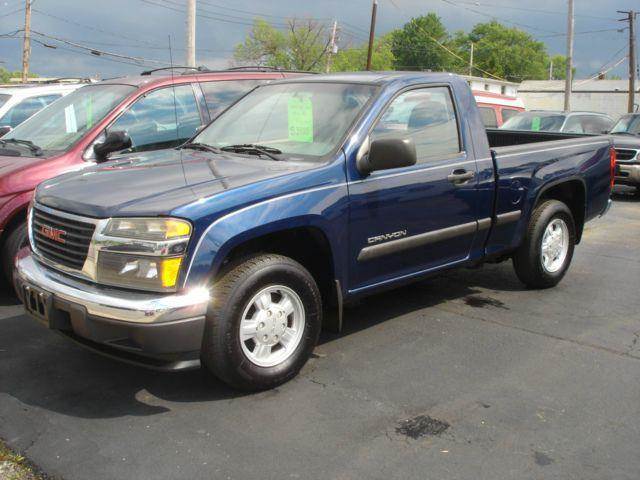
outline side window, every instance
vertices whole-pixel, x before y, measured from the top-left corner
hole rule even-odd
[[[132,142],[132,151],[143,151],[173,147],[183,143],[195,134],[196,129],[201,125],[201,119],[193,92],[192,86],[190,84],[171,87],[167,87],[152,91],[139,99],[108,128],[109,131],[127,130]]]
[[[501,112],[502,112],[502,118],[503,122],[505,122],[519,113],[520,113],[519,110],[508,108],[503,108]]]
[[[583,116],[583,128],[585,133],[596,134],[600,134],[607,133],[611,130],[613,121],[608,118],[594,115],[589,116]]]
[[[565,126],[563,128],[563,132],[568,133],[585,133],[583,127],[582,122],[584,117],[579,116],[575,115],[569,118],[566,122]]]
[[[480,114],[484,125],[488,128],[497,128],[498,125],[496,113],[494,109],[490,107],[486,107],[482,106],[483,107],[479,107]]]
[[[423,163],[434,157],[458,153],[461,149],[455,112],[450,92],[447,87],[430,87],[406,92],[398,96],[389,106],[371,133],[372,142],[380,138],[399,137],[409,137],[415,142],[418,163]]]
[[[201,82],[201,86],[210,115],[212,119],[221,113],[225,109],[250,90],[259,85],[267,82],[267,80],[235,80],[231,81],[221,81]]]
[[[7,111],[4,116],[0,120],[0,126],[8,126],[15,127],[26,120],[30,117],[55,100],[61,97],[61,95],[45,95],[41,96],[31,97],[25,99]]]

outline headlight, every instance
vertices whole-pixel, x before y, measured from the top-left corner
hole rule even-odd
[[[97,266],[97,283],[134,289],[154,291],[175,291],[178,281],[183,259],[192,229],[190,223],[184,220],[169,218],[118,218],[110,220],[99,236],[100,245]]]
[[[111,219],[103,232],[104,235],[134,239],[157,241],[167,240],[185,237],[189,237],[191,232],[191,227],[190,223],[184,220],[167,218],[152,218],[146,219],[142,218],[122,219]]]

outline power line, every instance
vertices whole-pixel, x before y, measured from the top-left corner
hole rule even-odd
[[[457,3],[462,4],[478,6],[493,7],[498,8],[515,10],[543,14],[559,15],[563,15],[567,12],[558,11],[546,10],[535,9],[533,8],[517,7],[506,5],[486,3],[473,2],[467,1],[462,1],[458,0]],[[609,17],[604,17],[592,15],[584,14],[576,14],[573,16],[578,17],[591,18],[601,20],[608,20],[615,21],[616,19]]]
[[[84,24],[65,18],[57,16],[39,9],[33,8],[32,11],[39,14],[61,21],[65,23],[73,25],[93,31],[97,31],[108,35],[122,39],[125,39],[146,44],[152,46],[156,46],[157,42],[153,43],[153,42],[141,39],[128,36],[122,33],[118,33],[102,29],[98,27]]]
[[[14,14],[20,12],[24,12],[24,7],[17,9],[10,12],[6,13],[0,15],[0,18],[3,18]]]
[[[560,33],[555,31],[544,29],[537,27],[513,21],[490,14],[456,3],[451,0],[441,0],[445,3],[453,6],[458,7],[479,15],[490,18],[499,20],[503,22],[521,27],[539,31],[557,34]]]
[[[140,57],[131,56],[100,50],[74,42],[69,40],[32,30],[33,33],[39,36],[46,38],[69,45],[73,47],[88,51],[91,54],[95,56],[100,56],[104,55],[116,58],[131,60],[139,62],[143,62],[164,65],[168,64],[162,61]]]

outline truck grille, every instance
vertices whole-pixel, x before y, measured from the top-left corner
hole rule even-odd
[[[95,228],[94,224],[79,221],[42,210],[35,206],[32,213],[32,238],[35,250],[42,256],[49,260],[66,267],[81,270],[85,262]]]
[[[628,149],[616,148],[616,160],[622,162],[629,162],[634,160],[638,154],[638,150]]]

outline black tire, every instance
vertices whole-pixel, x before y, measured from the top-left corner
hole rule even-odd
[[[15,257],[20,249],[28,244],[27,229],[26,221],[20,223],[8,233],[2,247],[2,265],[4,278],[9,286],[13,287],[13,270]]]
[[[559,283],[566,273],[572,260],[576,239],[576,231],[574,218],[569,208],[562,202],[555,200],[547,200],[536,207],[532,214],[525,237],[522,244],[513,256],[513,263],[516,274],[522,283],[531,288],[540,289],[553,287]],[[555,219],[562,219],[568,228],[569,237],[568,250],[563,264],[557,271],[551,272],[544,268],[542,257],[542,242],[544,233],[548,225]]]
[[[287,257],[274,254],[262,254],[243,259],[227,269],[212,287],[212,300],[207,312],[201,357],[203,365],[221,380],[238,390],[257,391],[273,388],[293,378],[308,360],[318,340],[321,327],[322,304],[319,290],[313,277],[301,264]],[[291,355],[279,364],[267,367],[260,366],[252,362],[243,350],[239,332],[242,314],[247,305],[254,296],[263,289],[272,285],[281,285],[289,288],[297,294],[303,305],[305,322],[301,340]]]

